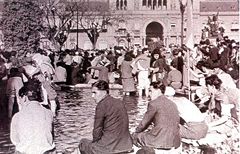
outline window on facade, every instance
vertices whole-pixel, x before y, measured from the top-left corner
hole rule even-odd
[[[176,26],[175,22],[174,24],[173,22],[171,25],[171,28],[175,28]]]
[[[174,0],[172,0],[168,3],[170,4],[170,8],[173,10],[176,9],[176,1]]]
[[[233,22],[231,27],[231,31],[234,32],[238,32],[239,30],[239,26],[238,22]]]
[[[127,0],[116,0],[116,9],[119,10],[126,10],[127,8]]]
[[[159,8],[163,8],[163,6],[166,7],[167,5],[167,0],[142,0],[142,6],[145,6],[154,10],[154,9]]]
[[[118,26],[119,30],[126,30],[126,22],[124,21],[119,21],[119,28]]]
[[[166,6],[167,6],[167,0],[163,0],[163,5]]]
[[[142,6],[146,6],[147,2],[147,0],[143,0],[142,2]]]
[[[116,0],[116,9],[119,10],[119,0]]]
[[[127,7],[127,0],[124,0],[124,8],[126,11]]]
[[[152,0],[148,0],[148,7],[151,7],[152,5]]]
[[[158,6],[162,6],[162,0],[158,0]]]
[[[176,24],[175,23],[171,23],[170,25],[171,27],[171,31],[175,32],[176,30]]]
[[[123,0],[120,0],[120,10],[123,10]]]
[[[153,10],[156,8],[157,4],[157,0],[153,0]]]

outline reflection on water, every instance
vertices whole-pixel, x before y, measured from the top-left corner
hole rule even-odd
[[[14,147],[11,143],[9,136],[9,127],[5,125],[2,124],[7,122],[3,121],[5,122],[1,121],[0,130],[0,154],[12,154],[15,148]]]
[[[91,94],[90,89],[82,89],[78,91],[64,91],[58,92],[61,107],[55,120],[54,121],[54,132],[55,137],[54,140],[56,145],[56,149],[57,153],[68,153],[73,151],[77,147],[79,142],[81,138],[87,138],[91,139],[92,137],[93,122],[94,118],[96,104],[92,98],[91,99]],[[110,91],[110,95],[116,98],[122,99],[126,104],[127,109],[129,116],[130,126],[130,130],[133,131],[138,123],[142,118],[143,114],[146,110],[147,101],[138,101],[136,97],[130,96],[122,96],[119,90]],[[12,153],[14,149],[9,140],[9,136],[8,129],[4,128],[0,133],[0,154]]]

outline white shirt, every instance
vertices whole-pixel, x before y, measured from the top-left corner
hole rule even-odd
[[[81,56],[77,55],[72,57],[74,58],[72,59],[74,63],[75,62],[79,64],[83,63],[82,62],[82,58],[83,59]]]
[[[27,74],[28,74],[31,78],[33,74],[37,72],[38,68],[33,66],[34,65],[28,64],[22,67],[24,68],[24,69]]]
[[[42,154],[47,151],[52,149],[56,146],[53,142],[52,133],[51,135],[53,117],[51,111],[43,107],[36,101],[32,101],[28,104],[23,106],[22,110],[15,114],[12,119],[11,126],[10,136],[12,143],[16,146],[16,150],[22,153],[29,154]]]
[[[233,80],[231,76],[228,74],[224,72],[219,73],[221,74],[217,74],[218,78],[222,81],[222,86],[225,88],[236,88],[236,85]]]
[[[202,114],[195,104],[194,104],[186,98],[184,97],[169,97],[169,99],[173,101],[176,105],[178,109],[179,113],[180,116],[187,122],[203,122],[205,118],[204,114]]]
[[[58,66],[58,68],[57,66],[55,70],[54,81],[57,82],[66,82],[67,74],[66,69],[60,66]]]

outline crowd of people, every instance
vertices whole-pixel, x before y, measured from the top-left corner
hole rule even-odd
[[[234,125],[238,124],[240,95],[239,86],[239,42],[230,39],[226,36],[215,40],[203,39],[191,49],[185,46],[180,47],[173,45],[168,47],[163,46],[150,51],[147,46],[142,48],[126,49],[122,48],[96,51],[71,50],[67,49],[61,52],[40,49],[33,53],[27,53],[21,61],[16,58],[16,52],[0,52],[0,109],[7,112],[6,116],[11,122],[11,140],[19,153],[51,153],[54,149],[52,126],[53,120],[59,108],[56,89],[60,85],[74,85],[84,83],[92,84],[92,91],[93,97],[97,103],[93,132],[93,140],[81,139],[79,146],[79,151],[86,154],[115,153],[131,152],[133,144],[139,147],[144,147],[142,151],[162,150],[169,153],[179,148],[183,139],[188,142],[208,143],[212,136],[222,134],[228,136]],[[145,115],[136,130],[130,136],[128,116],[123,102],[108,95],[109,84],[122,84],[124,95],[136,95],[141,100],[150,100]],[[189,94],[188,99],[179,94]]]

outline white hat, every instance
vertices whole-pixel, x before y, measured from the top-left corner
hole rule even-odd
[[[167,86],[165,90],[165,91],[164,95],[169,96],[174,96],[175,94],[175,90],[171,87]]]

